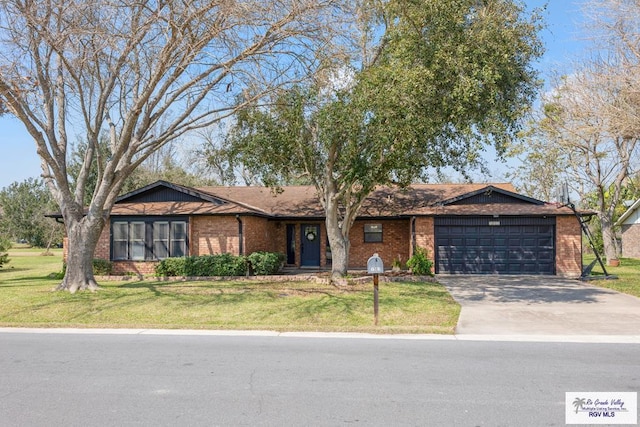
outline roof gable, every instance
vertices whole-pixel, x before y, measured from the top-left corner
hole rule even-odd
[[[490,185],[483,188],[448,199],[442,200],[439,204],[444,205],[461,205],[484,204],[525,204],[544,205],[544,202],[491,185]]]
[[[640,210],[640,199],[639,199],[629,207],[618,220],[615,225],[618,226],[624,224],[639,208]]]
[[[201,192],[195,189],[174,184],[164,181],[158,181],[121,196],[116,200],[116,204],[127,203],[141,203],[164,202],[209,202],[215,205],[221,205],[227,202],[209,194]]]

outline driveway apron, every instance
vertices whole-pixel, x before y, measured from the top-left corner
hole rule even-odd
[[[586,282],[549,276],[439,275],[436,279],[445,286],[453,297],[461,306],[461,312],[456,330],[456,334],[491,335],[640,335],[640,298],[593,286]]]

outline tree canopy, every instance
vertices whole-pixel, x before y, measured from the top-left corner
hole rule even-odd
[[[97,241],[124,182],[141,163],[159,148],[193,130],[220,121],[237,110],[279,87],[304,80],[311,72],[337,55],[335,39],[343,32],[344,2],[336,0],[221,0],[158,1],[141,0],[65,0],[37,1],[7,0],[0,2],[0,104],[21,121],[33,139],[42,162],[43,177],[62,213],[69,242],[66,274],[59,288],[72,290],[97,288],[90,263]],[[88,143],[75,183],[70,183],[68,167],[70,143],[76,136]],[[87,209],[84,204],[94,161],[100,166]],[[103,134],[108,135],[108,157],[98,147]]]
[[[0,191],[0,231],[2,235],[10,238],[14,241],[23,240],[36,247],[47,247],[52,243],[62,243],[63,228],[51,218],[44,217],[48,214],[55,213],[56,205],[42,180],[30,178],[22,182],[15,182]]]
[[[277,92],[269,105],[255,105],[239,112],[224,149],[270,186],[277,186],[295,179],[306,179],[314,185],[326,213],[327,234],[332,251],[334,276],[345,274],[348,263],[349,231],[365,198],[379,185],[406,185],[448,166],[463,173],[482,164],[480,153],[488,143],[502,153],[519,128],[520,120],[535,97],[538,80],[531,63],[542,54],[542,46],[536,34],[541,25],[537,15],[527,15],[521,5],[510,1],[419,0],[376,3],[377,8],[358,15],[367,18],[360,54],[343,65],[318,76],[311,85],[300,85]]]

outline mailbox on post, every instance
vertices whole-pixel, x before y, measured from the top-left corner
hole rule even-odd
[[[377,253],[374,253],[373,256],[368,259],[367,266],[367,270],[368,274],[383,274],[384,272],[384,268],[382,260],[378,255]]]
[[[382,260],[377,253],[374,253],[373,256],[368,259],[367,266],[367,270],[368,274],[373,274],[374,294],[374,324],[378,326],[378,301],[379,299],[378,295],[379,291],[378,287],[379,283],[379,274],[384,274],[384,268]]]

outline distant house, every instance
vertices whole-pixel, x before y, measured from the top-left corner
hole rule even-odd
[[[406,189],[380,187],[367,198],[351,231],[350,269],[366,268],[367,258],[377,252],[389,268],[396,257],[405,263],[417,246],[426,248],[434,262],[435,273],[494,274],[534,274],[579,277],[582,267],[582,242],[579,221],[571,210],[517,194],[511,184],[415,184]],[[276,194],[265,187],[213,187],[191,188],[160,181],[122,196],[117,201],[97,247],[96,257],[112,261],[116,272],[152,273],[158,260],[169,257],[223,253],[248,254],[258,250],[280,252],[286,255],[286,264],[291,267],[317,269],[330,268],[332,258],[326,235],[324,212],[312,186],[291,186]]]
[[[636,258],[640,258],[640,199],[639,199],[629,207],[625,213],[618,220],[615,225],[621,227],[622,255],[623,257]]]

